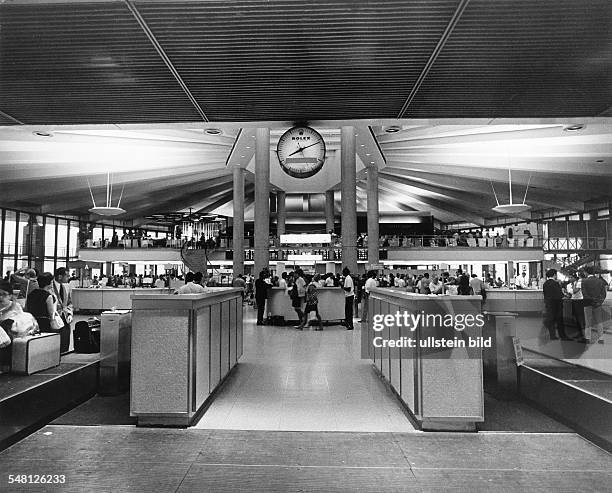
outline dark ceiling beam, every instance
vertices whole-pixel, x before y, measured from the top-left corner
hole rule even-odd
[[[173,186],[186,185],[207,180],[213,180],[223,176],[230,176],[230,170],[220,170],[202,171],[200,166],[197,172],[182,173],[180,168],[166,170],[162,173],[155,171],[136,173],[136,172],[113,174],[113,195],[118,194],[123,184],[130,193],[138,194],[150,192],[159,189],[173,188]],[[27,182],[15,183],[10,186],[0,184],[0,201],[7,204],[12,201],[35,199],[43,204],[48,197],[54,197],[68,193],[72,194],[81,190],[87,190],[87,184],[84,176],[79,186],[75,186],[75,178],[48,179],[45,183],[45,190],[41,191]],[[106,185],[92,185],[92,190],[95,196],[105,191]],[[106,174],[88,176],[91,183],[100,179],[106,180]]]
[[[399,112],[396,118],[404,118],[405,114],[428,74],[447,41],[450,37],[461,16],[469,4],[469,0],[460,0],[454,12],[441,37],[413,86],[410,93]]]
[[[174,183],[165,186],[163,181],[148,186],[143,189],[125,188],[122,199],[122,205],[128,206],[144,203],[148,200],[152,204],[168,198],[178,197],[192,193],[208,193],[208,190],[218,185],[226,186],[231,185],[231,176],[225,175],[217,178],[195,181]],[[73,204],[83,198],[85,198],[86,204],[91,204],[91,197],[87,188],[76,190],[68,197],[65,195],[56,197],[55,199],[51,198],[44,204],[45,207],[66,206]],[[119,199],[120,190],[114,189],[113,196],[113,205]],[[100,193],[94,194],[94,198],[98,198],[103,197]]]
[[[489,205],[492,207],[496,205],[491,183],[487,180],[466,180],[463,188],[447,188],[439,184],[442,177],[433,185],[422,180],[415,179],[411,176],[409,177],[400,176],[391,172],[380,173],[401,183],[436,193],[438,193],[462,202],[469,201],[476,201],[484,206]],[[564,196],[530,188],[527,195],[529,199],[528,203],[537,204],[550,208],[570,209],[579,211],[584,209],[584,202],[571,200]],[[507,187],[507,183],[503,184],[497,182],[494,184],[497,197],[505,199],[509,194]],[[524,190],[520,190],[515,196],[515,199],[522,201]],[[474,184],[481,186],[481,189],[475,189]],[[516,193],[515,186],[512,191]]]
[[[157,213],[172,212],[180,211],[189,208],[193,208],[194,212],[199,210],[197,202],[202,200],[202,197],[211,198],[232,188],[232,182],[230,180],[209,188],[203,187],[198,189],[197,187],[186,190],[183,188],[176,188],[164,194],[159,194],[154,197],[150,197],[148,201],[144,202],[141,200],[135,201],[132,205],[128,203],[125,208],[129,211],[127,217],[139,215],[145,216]]]
[[[478,214],[478,212],[457,205],[457,204],[422,196],[416,193],[406,191],[403,187],[386,178],[382,178],[379,182],[379,187],[387,188],[389,191],[405,195],[411,197],[417,201],[440,210],[445,211],[470,222],[477,224],[484,224],[484,217]]]
[[[413,177],[421,177],[435,182],[446,183],[453,179],[462,188],[474,181],[487,182],[492,179],[495,183],[508,183],[508,170],[462,166],[433,165],[418,163],[407,163],[391,162],[384,170],[396,174],[400,174]],[[587,175],[570,175],[542,173],[536,171],[531,173],[530,186],[547,189],[552,193],[563,191],[565,196],[577,197],[584,196],[580,189],[589,190],[590,195],[596,194],[609,195],[612,187],[612,176],[606,177],[591,177]],[[529,172],[513,173],[513,183],[526,186],[529,179]]]
[[[178,200],[192,193],[207,194],[214,190],[231,187],[231,177],[224,176],[216,179],[192,183],[188,185],[182,184],[169,188],[160,187],[157,191],[135,196],[129,192],[125,192],[120,206],[129,212],[121,218],[130,218],[141,212],[145,215],[156,212],[165,212],[169,211],[159,208],[162,203],[170,203],[174,200]],[[69,196],[62,196],[44,203],[43,209],[46,213],[74,211],[76,213],[82,213],[92,207],[91,199],[88,189],[83,189],[78,193],[74,193]]]
[[[181,88],[185,93],[192,104],[205,122],[209,122],[208,118],[198,102],[191,92],[186,83],[185,83],[170,59],[142,16],[131,0],[124,0],[124,2],[160,56],[163,61],[166,65]]]
[[[0,116],[17,124],[25,125],[25,123],[4,112],[0,110]]]

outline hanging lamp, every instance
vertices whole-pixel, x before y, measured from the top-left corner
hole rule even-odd
[[[512,179],[511,171],[510,167],[508,170],[509,176],[509,204],[500,204],[491,180],[491,184],[496,201],[498,206],[491,208],[496,212],[508,215],[513,215],[525,212],[531,209],[531,206],[525,203],[527,193],[530,183],[531,178],[531,174],[530,174],[528,183],[525,192],[524,198],[522,203],[513,203],[512,184]]]
[[[92,199],[93,207],[88,210],[92,213],[103,216],[114,216],[122,214],[127,211],[120,207],[120,203],[123,195],[124,185],[123,186],[116,207],[112,207],[112,184],[111,173],[107,172],[106,195],[106,206],[97,206],[92,191],[88,178],[87,181],[90,193]]]

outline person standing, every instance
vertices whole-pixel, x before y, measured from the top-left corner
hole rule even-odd
[[[66,268],[60,267],[55,270],[54,279],[52,285],[57,301],[57,311],[64,323],[64,326],[60,328],[60,352],[64,353],[69,350],[70,342],[70,327],[73,317],[73,307],[71,297],[71,291],[68,283],[69,279],[69,275]]]
[[[576,275],[574,282],[571,285],[571,289],[568,285],[567,291],[571,293],[572,313],[579,331],[579,337],[576,341],[584,343],[587,342],[585,338],[585,327],[584,304],[582,289],[582,282],[585,276],[584,271],[579,270]]]
[[[420,294],[431,294],[430,287],[430,276],[428,272],[426,272],[418,283],[417,286],[418,289]]]
[[[309,278],[309,282],[307,286],[306,291],[305,297],[306,303],[302,321],[298,327],[299,330],[302,330],[308,323],[308,316],[311,311],[314,311],[318,322],[319,328],[315,330],[323,330],[322,320],[318,310],[318,290],[317,285],[315,281]]]
[[[583,301],[585,309],[585,340],[580,342],[595,342],[600,338],[603,332],[601,321],[601,308],[607,296],[607,284],[600,278],[595,276],[593,266],[587,266],[584,270],[587,276],[582,282],[582,286]],[[587,317],[587,309],[589,312],[590,317]],[[595,336],[592,332],[596,332]]]
[[[258,278],[255,282],[255,299],[257,306],[257,325],[264,325],[264,320],[265,308],[266,300],[268,296],[268,291],[269,285],[266,281],[266,272],[262,270],[259,274]]]
[[[529,279],[527,278],[527,274],[524,270],[521,274],[515,277],[515,288],[518,289],[528,289],[529,283]]]
[[[570,340],[565,333],[563,318],[563,292],[561,286],[557,280],[557,273],[556,269],[549,269],[546,273],[547,280],[544,284],[543,289],[545,309],[544,324],[550,335],[551,340],[555,340],[560,338],[563,340]],[[559,336],[556,335],[558,332]]]
[[[354,283],[352,278],[350,275],[350,271],[348,267],[344,267],[342,273],[344,277],[343,289],[345,293],[345,325],[347,330],[353,330],[353,306],[355,294],[354,287]]]
[[[376,280],[377,272],[374,270],[370,270],[367,275],[367,278],[364,285],[363,298],[362,318],[361,322],[368,323],[369,308],[369,304],[370,290],[378,285]]]

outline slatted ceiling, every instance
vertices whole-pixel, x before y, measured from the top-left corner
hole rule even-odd
[[[492,2],[488,0],[472,0],[440,54],[407,112],[408,117],[460,117],[594,116],[610,105],[612,81],[612,25],[612,3],[607,0],[583,2],[563,0],[559,1],[503,0]]]
[[[213,120],[285,120],[359,118],[365,115],[392,117],[437,41],[455,7],[455,0],[431,3],[421,2],[384,2],[364,5],[353,2],[234,2],[178,3],[168,4],[137,2],[137,7],[196,98]],[[181,33],[172,29],[174,25],[181,25]]]
[[[130,123],[153,122],[196,121],[200,118],[125,5],[111,2],[86,4],[81,3],[21,5],[0,5],[0,40],[2,44],[0,83],[0,109],[26,123]]]

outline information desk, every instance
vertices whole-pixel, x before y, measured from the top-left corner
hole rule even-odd
[[[180,295],[141,295],[132,297],[131,386],[130,414],[137,417],[139,425],[187,426],[192,424],[210,396],[237,363],[243,352],[242,307],[241,289],[237,288],[211,288],[211,293]]]
[[[516,290],[506,289],[487,289],[487,298],[483,308],[484,310],[492,312],[512,312],[524,315],[540,315],[544,308],[543,297],[543,293],[541,289],[520,289]]]
[[[166,288],[72,288],[71,293],[72,301],[75,311],[84,310],[92,310],[99,311],[117,309],[132,309],[131,295],[171,294],[170,289]]]
[[[476,422],[484,422],[484,403],[482,350],[477,348],[440,348],[433,351],[420,348],[374,348],[371,343],[373,336],[397,340],[402,337],[423,339],[435,334],[435,329],[418,324],[414,332],[402,324],[385,325],[382,331],[373,332],[373,315],[393,315],[406,312],[413,314],[470,314],[475,316],[481,312],[481,296],[435,295],[421,295],[393,289],[371,288],[369,300],[369,321],[362,330],[362,357],[371,357],[375,366],[389,383],[423,430],[476,430]],[[482,328],[474,326],[457,333],[459,339],[482,337]],[[373,351],[363,351],[365,345]]]
[[[325,321],[340,320],[344,320],[344,291],[339,287],[323,287],[318,289],[318,307],[321,318]],[[272,287],[270,291],[268,301],[268,312],[273,316],[282,316],[286,320],[297,320],[297,315],[292,305],[292,301],[285,288]]]

